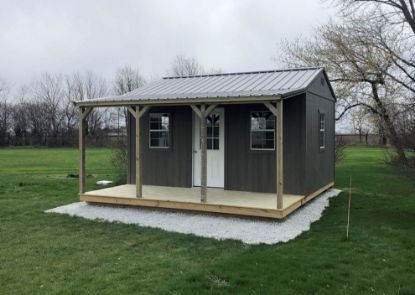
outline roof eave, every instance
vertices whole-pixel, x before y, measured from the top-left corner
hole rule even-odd
[[[259,103],[263,101],[273,101],[282,99],[282,95],[278,94],[279,95],[249,96],[225,97],[192,98],[164,99],[160,99],[120,100],[115,99],[111,100],[87,100],[74,102],[75,106],[82,107],[116,107],[134,105],[185,105],[205,103],[227,104],[244,103]]]

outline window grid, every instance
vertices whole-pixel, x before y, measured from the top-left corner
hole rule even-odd
[[[275,116],[271,112],[265,111],[258,111],[254,112],[251,112],[251,137],[250,135],[251,141],[251,150],[275,150]]]
[[[169,114],[165,113],[149,113],[149,147],[157,149],[165,149],[169,148],[170,119]]]

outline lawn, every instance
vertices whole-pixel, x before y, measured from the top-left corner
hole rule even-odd
[[[288,243],[275,245],[245,245],[237,241],[219,241],[130,225],[84,220],[80,218],[42,213],[47,209],[77,201],[78,181],[67,174],[77,174],[78,154],[76,149],[0,149],[0,294],[208,294],[212,293],[237,294],[415,294],[415,185],[394,168],[384,164],[384,151],[376,148],[348,148],[344,160],[336,168],[336,187],[346,188],[351,174],[353,183],[351,218],[351,239],[345,241],[345,228],[347,217],[347,194],[343,193],[331,201],[321,220],[313,224],[311,230]],[[97,179],[115,179],[115,174],[109,162],[109,149],[87,149],[87,189],[93,189]]]

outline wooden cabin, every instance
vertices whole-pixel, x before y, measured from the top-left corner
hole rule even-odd
[[[79,135],[80,155],[80,197],[83,201],[109,204],[152,207],[266,217],[281,219],[334,185],[335,173],[335,96],[324,68],[298,68],[281,70],[203,75],[183,77],[168,77],[155,81],[124,95],[100,98],[75,102],[81,111]],[[128,127],[128,179],[125,185],[85,192],[85,118],[94,107],[125,107],[129,110]]]

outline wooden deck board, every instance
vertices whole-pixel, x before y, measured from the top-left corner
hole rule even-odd
[[[281,219],[287,216],[301,206],[306,197],[299,195],[283,195],[284,207],[281,209],[277,209],[277,200],[275,194],[236,191],[232,191],[215,188],[207,188],[207,203],[200,203],[200,188],[186,188],[143,185],[143,198],[135,198],[135,185],[121,185],[119,186],[91,191],[81,194],[80,197],[81,201],[110,204],[134,206],[154,207],[220,213],[250,216]]]

